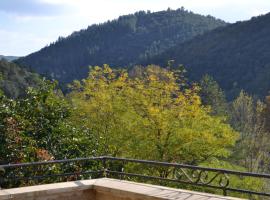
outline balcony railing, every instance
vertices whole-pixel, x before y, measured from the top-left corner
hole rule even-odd
[[[57,160],[40,162],[0,165],[0,186],[3,188],[8,188],[25,186],[49,183],[95,178],[106,177],[136,181],[169,186],[170,187],[179,187],[189,189],[193,189],[213,193],[222,192],[223,195],[237,196],[241,195],[245,195],[262,197],[270,197],[269,188],[270,178],[270,174],[260,174],[221,169],[203,167],[181,164],[143,160],[119,158],[105,156],[101,157],[82,158],[63,160]]]

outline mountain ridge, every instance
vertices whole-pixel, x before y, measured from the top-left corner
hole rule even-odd
[[[252,94],[261,97],[267,95],[270,88],[270,83],[267,78],[270,77],[270,29],[269,25],[270,21],[270,14],[265,15],[251,18],[251,20],[240,22],[223,27],[218,28],[202,35],[197,36],[190,40],[178,45],[151,59],[145,61],[142,63],[151,63],[163,65],[168,60],[175,60],[175,64],[183,64],[187,69],[192,80],[198,81],[204,74],[208,74],[214,77],[226,92],[230,99],[236,96],[243,89]]]
[[[80,79],[87,76],[89,65],[98,65],[107,64],[118,67],[126,67],[146,58],[158,55],[176,44],[190,39],[195,36],[218,27],[228,25],[223,21],[210,16],[204,16],[187,11],[183,9],[162,11],[153,13],[140,11],[134,14],[122,16],[115,20],[98,25],[93,25],[84,30],[75,32],[66,38],[60,38],[55,42],[39,51],[17,60],[16,62],[23,66],[26,66],[32,70],[44,75],[57,79],[62,83],[68,83],[75,79]]]

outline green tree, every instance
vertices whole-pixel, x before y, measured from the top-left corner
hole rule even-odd
[[[268,154],[269,150],[269,132],[265,128],[266,122],[265,118],[264,113],[266,109],[266,105],[260,101],[255,102],[253,98],[246,93],[241,91],[238,98],[237,98],[232,102],[231,113],[231,123],[235,130],[240,131],[240,136],[236,146],[235,151],[233,155],[234,160],[240,165],[241,165],[248,169],[248,171],[257,172],[266,172],[267,167],[269,162]]]
[[[200,96],[202,101],[202,104],[205,105],[211,106],[211,113],[214,115],[226,116],[228,112],[228,106],[226,100],[225,95],[221,88],[220,88],[218,84],[211,76],[207,75],[204,75],[199,84],[201,89],[199,93]]]
[[[19,99],[10,99],[2,95],[0,98],[0,141],[1,147],[0,154],[0,161],[4,163],[25,162],[42,160],[59,159],[70,157],[77,157],[82,155],[81,153],[85,145],[83,140],[89,135],[89,131],[85,130],[82,138],[81,135],[81,130],[76,128],[68,119],[72,111],[71,107],[62,94],[56,88],[56,83],[52,83],[48,81],[44,81],[42,85],[37,89],[29,88],[25,98]],[[88,143],[87,148],[91,147]],[[88,137],[87,141],[91,141]]]

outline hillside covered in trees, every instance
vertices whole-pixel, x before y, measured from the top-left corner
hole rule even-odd
[[[25,94],[25,90],[29,87],[35,87],[39,84],[40,80],[40,78],[38,74],[32,73],[23,68],[20,67],[14,63],[6,61],[7,60],[0,60],[0,90],[2,90],[7,96],[12,97],[14,98],[19,97]]]
[[[269,80],[270,74],[270,14],[268,14],[263,16],[255,17],[248,21],[240,22],[216,29],[203,35],[198,36],[191,40],[172,48],[163,54],[155,57],[154,59],[146,61],[146,63],[152,63],[161,64],[165,63],[169,60],[175,60],[176,63],[185,65],[191,79],[198,80],[205,74],[210,74],[221,86],[225,91],[228,97],[234,97],[243,89],[254,95],[258,95],[260,97],[265,97],[270,89],[270,84]]]
[[[75,32],[66,38],[61,37],[55,42],[37,52],[20,59],[17,62],[39,73],[58,80],[62,83],[67,83],[77,79],[81,79],[87,75],[89,65],[101,65],[106,63],[112,66],[124,67],[141,61],[159,54],[179,43],[186,41],[197,35],[221,26],[226,26],[225,22],[210,16],[204,16],[192,13],[181,8],[177,10],[170,10],[153,13],[141,11],[134,14],[119,17],[117,20],[109,21],[102,24],[89,26],[87,29]]]

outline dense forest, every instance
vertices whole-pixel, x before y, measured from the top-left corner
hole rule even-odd
[[[190,41],[181,44],[172,48],[165,53],[157,56],[153,59],[145,62],[150,63],[162,64],[172,59],[177,63],[185,65],[189,73],[189,77],[193,80],[199,80],[203,75],[208,74],[214,77],[225,91],[230,100],[231,99],[236,96],[243,89],[254,95],[256,95],[262,98],[267,95],[270,87],[269,77],[270,75],[270,29],[269,25],[270,19],[270,14],[268,14],[263,16],[255,17],[248,21],[240,22],[216,29],[203,35],[196,37]]]
[[[87,74],[89,65],[101,65],[106,63],[112,66],[124,67],[161,53],[177,44],[190,39],[195,36],[218,27],[227,25],[224,21],[218,20],[210,16],[203,16],[187,11],[184,8],[176,10],[170,10],[152,13],[141,11],[134,14],[119,17],[117,20],[109,21],[102,24],[89,26],[87,29],[75,32],[66,38],[61,37],[55,42],[37,52],[17,60],[18,63],[31,69],[36,72],[58,80],[62,83],[68,83],[76,79],[84,78]]]
[[[41,79],[39,75],[35,73],[32,73],[23,68],[20,67],[14,63],[6,61],[7,60],[2,59],[1,61],[0,59],[0,89],[9,97],[15,98],[20,97],[24,95],[27,88],[30,87],[37,87],[38,85],[41,81]]]

